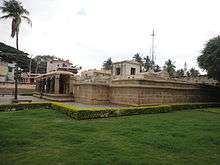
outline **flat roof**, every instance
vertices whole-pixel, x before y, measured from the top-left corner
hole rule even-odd
[[[139,65],[143,65],[142,64],[136,61],[132,60],[123,60],[125,61],[121,61],[113,63],[114,66],[114,64],[127,63]]]
[[[71,72],[65,71],[53,71],[51,72],[37,76],[36,78],[38,79],[39,78],[45,77],[53,75],[62,75],[60,74],[65,75],[73,75],[71,76],[75,75]]]

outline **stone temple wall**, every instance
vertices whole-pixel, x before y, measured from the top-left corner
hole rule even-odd
[[[14,83],[0,83],[0,95],[10,95],[14,94],[14,90],[15,86]],[[31,94],[35,91],[35,87],[34,85],[26,84],[18,84],[18,94]]]
[[[75,83],[73,86],[73,94],[76,102],[77,101],[87,103],[109,103],[109,93],[110,95],[109,85],[104,84],[90,83]]]
[[[82,102],[93,103],[111,103],[131,105],[145,105],[166,104],[173,103],[206,102],[215,102],[220,101],[220,88],[211,86],[202,86],[200,85],[181,82],[169,81],[163,81],[141,80],[119,80],[113,81],[110,85],[104,84],[90,83],[86,83],[74,84],[74,91],[73,93],[76,101]]]

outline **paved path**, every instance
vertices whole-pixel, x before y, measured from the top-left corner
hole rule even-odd
[[[63,102],[63,104],[70,105],[77,107],[84,108],[106,108],[121,107],[123,106],[113,105],[115,104],[99,105],[92,105],[79,103],[73,102]],[[48,100],[44,99],[37,98],[32,96],[18,96],[18,99],[26,99],[30,100],[29,99],[33,101],[31,102],[49,102]],[[11,99],[12,101],[13,97],[12,95],[3,95],[5,96],[0,95],[0,104],[11,104]]]

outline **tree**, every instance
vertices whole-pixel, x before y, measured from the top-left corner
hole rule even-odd
[[[203,69],[207,71],[209,77],[211,77],[219,81],[220,81],[220,36],[218,36],[216,37],[211,39],[206,43],[205,47],[202,51],[202,55],[200,55],[197,59],[199,66]]]
[[[140,63],[142,63],[142,56],[141,58],[140,53],[136,53],[133,57],[134,60]]]
[[[161,70],[160,66],[159,65],[155,65],[154,70],[154,72],[160,72]]]
[[[27,53],[17,50],[17,49],[0,42],[0,56],[1,60],[9,63],[16,62],[21,69],[23,69],[24,72],[28,72],[29,70],[29,68],[30,58],[29,58]]]
[[[111,59],[112,58],[108,58],[107,60],[103,62],[103,69],[107,70],[111,70],[112,69],[112,65],[113,63]]]
[[[36,74],[38,73],[43,74],[47,72],[47,62],[51,60],[56,60],[54,59],[62,60],[62,59],[55,57],[57,56],[45,55],[39,55],[33,58],[31,63],[32,63],[31,71],[32,73],[36,73]]]
[[[167,59],[169,60],[165,62],[164,68],[169,74],[169,76],[174,76],[176,66],[175,68],[175,66],[173,62],[169,59]]]
[[[184,69],[180,69],[176,71],[176,77],[183,77],[185,72]]]
[[[16,47],[18,51],[19,49],[19,43],[18,45],[19,39],[19,32],[20,26],[22,19],[26,20],[28,24],[32,24],[31,20],[26,16],[30,14],[29,13],[22,5],[22,3],[16,0],[7,0],[9,1],[4,0],[3,3],[2,7],[1,5],[0,8],[1,12],[6,15],[0,17],[0,19],[12,19],[11,33],[11,37],[14,38],[16,35]]]
[[[149,56],[147,56],[144,58],[144,62],[143,62],[145,70],[148,71],[150,69],[154,69],[154,65],[153,61],[150,60]]]
[[[196,77],[200,75],[199,71],[194,68],[192,68],[189,70],[187,75],[191,77]]]

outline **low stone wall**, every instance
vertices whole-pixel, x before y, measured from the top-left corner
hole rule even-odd
[[[87,103],[109,103],[109,93],[110,95],[109,85],[104,84],[90,83],[78,83],[73,85],[73,94],[76,102],[77,101]]]
[[[113,103],[123,104],[138,105],[144,105],[148,104],[152,105],[157,104],[178,103],[202,102],[219,101],[220,101],[219,96],[214,95],[215,91],[204,89],[194,89],[166,88],[160,88],[129,86],[112,86],[111,89],[111,94],[110,101]]]
[[[86,83],[74,84],[74,91],[73,93],[76,101],[92,103],[106,103],[106,102],[119,104],[134,105],[153,105],[158,104],[181,103],[206,102],[220,102],[220,88],[212,86],[203,86],[195,84],[181,82],[169,81],[163,81],[141,80],[119,80],[111,82],[111,85],[102,84]]]
[[[15,86],[14,83],[0,83],[0,95],[4,94],[5,95],[12,95],[14,94],[14,90]],[[24,84],[18,84],[18,94],[32,94],[34,92],[35,88],[35,86],[34,85]]]

